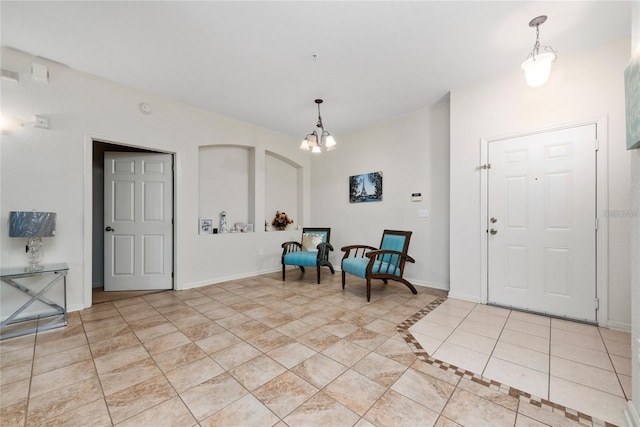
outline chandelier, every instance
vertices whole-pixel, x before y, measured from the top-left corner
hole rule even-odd
[[[311,150],[312,153],[321,153],[323,149],[330,151],[336,148],[336,141],[330,133],[324,129],[320,112],[320,105],[324,101],[321,99],[316,99],[315,102],[317,104],[318,112],[318,119],[315,130],[304,138],[300,146],[300,149],[307,151]]]
[[[529,27],[536,27],[536,41],[531,52],[528,56],[527,60],[522,63],[521,67],[524,71],[527,84],[532,87],[538,87],[542,85],[548,80],[550,73],[551,63],[555,61],[557,57],[557,52],[549,46],[543,46],[543,53],[539,53],[540,48],[539,35],[539,26],[543,24],[547,19],[547,15],[542,15],[532,19],[529,23]]]

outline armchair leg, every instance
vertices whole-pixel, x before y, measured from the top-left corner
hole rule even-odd
[[[317,265],[317,283],[319,286],[320,282],[320,267],[321,269],[320,265]]]
[[[345,287],[345,272],[346,271],[342,270],[342,288],[344,291]]]
[[[372,279],[368,278],[366,280],[366,286],[367,302],[370,302],[371,286],[371,280]]]
[[[282,280],[285,281],[285,265],[283,262],[282,267]]]

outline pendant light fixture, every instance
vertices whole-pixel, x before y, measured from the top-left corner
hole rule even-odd
[[[320,112],[320,105],[324,101],[321,99],[316,99],[315,102],[317,104],[318,112],[318,119],[315,130],[304,138],[300,146],[300,149],[307,151],[311,150],[312,153],[321,153],[323,149],[330,151],[336,148],[336,141],[330,133],[324,129]]]
[[[538,87],[542,85],[548,80],[550,73],[551,63],[555,61],[557,57],[557,52],[549,46],[542,46],[544,50],[543,53],[539,53],[540,48],[539,35],[539,26],[543,24],[547,19],[547,15],[542,15],[532,19],[529,23],[529,27],[536,27],[536,41],[531,52],[528,56],[527,60],[522,63],[521,67],[524,71],[527,84],[532,87]]]

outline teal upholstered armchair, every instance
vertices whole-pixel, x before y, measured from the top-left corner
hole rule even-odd
[[[335,274],[334,268],[328,259],[330,251],[334,250],[330,242],[330,228],[303,228],[303,230],[301,242],[293,241],[286,242],[282,244],[283,251],[282,256],[282,280],[285,281],[285,271],[287,265],[296,266],[304,273],[306,267],[316,267],[317,273],[317,283],[320,284],[320,269],[324,266],[329,268],[332,274]]]
[[[412,231],[406,231],[384,230],[379,249],[371,246],[363,245],[344,246],[341,250],[345,252],[341,263],[342,275],[342,288],[345,289],[345,277],[347,273],[366,279],[366,287],[367,301],[370,301],[371,279],[381,279],[385,284],[392,280],[403,283],[411,290],[413,294],[417,294],[415,287],[403,277],[405,262],[415,263],[414,259],[407,254]]]

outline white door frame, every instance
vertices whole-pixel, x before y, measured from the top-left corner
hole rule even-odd
[[[83,271],[84,289],[83,302],[84,308],[92,307],[92,272],[93,268],[92,255],[93,241],[92,237],[93,219],[93,142],[98,141],[118,145],[165,153],[173,155],[173,219],[173,269],[174,273],[173,280],[173,289],[176,290],[179,277],[179,268],[177,262],[177,211],[176,207],[178,202],[178,166],[179,156],[174,150],[150,145],[141,145],[139,141],[134,142],[120,136],[109,135],[87,131],[84,138],[84,143],[83,210]]]
[[[502,136],[480,139],[480,166],[488,164],[488,144],[492,142],[587,125],[596,123],[599,148],[596,154],[596,213],[599,225],[598,226],[596,248],[596,292],[599,303],[599,308],[597,312],[597,321],[599,326],[608,327],[608,218],[605,214],[608,210],[608,115],[597,119],[556,125]],[[488,207],[488,188],[487,169],[478,168],[480,175],[480,227],[481,257],[481,303],[486,304],[488,300],[488,236],[486,231],[488,227],[487,211]]]

